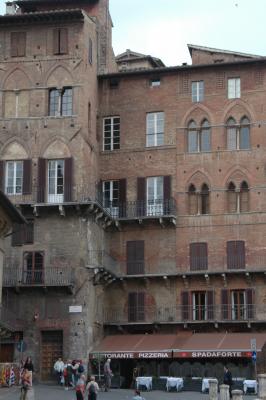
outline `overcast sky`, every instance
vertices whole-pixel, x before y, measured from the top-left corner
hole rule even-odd
[[[128,49],[142,53],[149,54],[162,59],[166,65],[177,65],[183,62],[190,62],[190,57],[187,48],[188,43],[266,56],[266,42],[265,38],[266,26],[265,20],[266,10],[266,0],[109,0],[114,27],[113,32],[113,46],[116,55]],[[5,0],[0,0],[0,12],[4,14],[5,6]]]

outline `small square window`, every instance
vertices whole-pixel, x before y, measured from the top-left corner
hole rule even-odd
[[[161,85],[161,81],[160,78],[156,78],[158,79],[151,79],[150,82],[150,86],[153,87],[157,87]]]

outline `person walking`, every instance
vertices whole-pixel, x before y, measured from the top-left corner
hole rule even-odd
[[[64,370],[64,363],[61,358],[57,358],[59,359],[55,362],[54,367],[53,367],[56,374],[58,384],[61,384],[63,372]]]
[[[229,386],[229,390],[230,400],[232,397],[232,387],[233,383],[232,379],[232,375],[230,371],[227,366],[224,366],[224,377],[223,382],[224,384]]]
[[[90,382],[88,383],[86,388],[88,391],[88,400],[97,400],[97,395],[99,391],[99,387],[97,383],[96,381],[95,383],[95,377],[93,376],[90,377]]]
[[[27,357],[24,365],[24,370],[27,370],[28,371],[31,378],[31,385],[29,386],[32,386],[33,375],[34,369],[33,363],[31,357]]]
[[[111,381],[112,375],[113,377],[112,371],[110,367],[111,360],[112,359],[108,358],[104,365],[104,373],[105,387],[105,391],[109,391],[111,386]]]
[[[26,368],[24,368],[21,378],[21,386],[22,384],[21,391],[20,400],[26,400],[28,392],[32,385],[32,372],[30,371]]]
[[[76,399],[79,400],[84,400],[85,388],[86,387],[85,380],[85,375],[81,375],[78,380],[75,388],[76,392]]]
[[[68,360],[67,363],[64,368],[64,374],[65,386],[65,390],[68,390],[72,385],[72,365],[70,360]]]

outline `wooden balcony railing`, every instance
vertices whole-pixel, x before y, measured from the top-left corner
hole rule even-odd
[[[25,287],[29,286],[54,287],[69,287],[73,286],[74,282],[73,276],[73,272],[72,268],[68,266],[56,267],[45,266],[43,269],[27,269],[20,266],[5,266],[3,273],[3,287]]]
[[[185,323],[232,322],[266,322],[266,305],[261,305],[247,304],[240,306],[219,305],[211,306],[197,306],[155,307],[131,307],[130,310],[123,310],[120,308],[106,308],[102,317],[104,324],[128,324],[137,322],[146,324],[159,323]]]

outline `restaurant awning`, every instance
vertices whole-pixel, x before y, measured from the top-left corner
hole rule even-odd
[[[130,334],[106,336],[98,346],[96,346],[90,354],[91,358],[96,358],[100,355],[106,358],[116,359],[153,358],[159,359],[176,358],[237,358],[241,357],[250,358],[252,355],[251,340],[256,340],[256,351],[260,351],[266,341],[266,333],[199,333],[185,332],[177,334],[141,334],[132,335]]]

